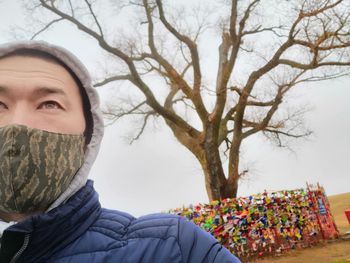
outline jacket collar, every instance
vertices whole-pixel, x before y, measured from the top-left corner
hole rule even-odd
[[[89,180],[86,185],[75,194],[65,203],[46,213],[34,215],[17,224],[10,227],[4,232],[4,236],[6,235],[20,234],[24,236],[29,234],[29,241],[28,246],[20,258],[20,262],[35,262],[39,259],[43,260],[62,248],[84,233],[97,219],[101,212],[101,207],[98,200],[98,196],[93,187],[93,182]]]

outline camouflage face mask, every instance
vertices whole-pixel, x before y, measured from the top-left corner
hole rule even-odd
[[[83,135],[79,135],[59,134],[31,128],[20,125],[11,125],[0,128],[0,210],[6,212],[29,213],[45,211],[51,203],[57,199],[64,190],[66,190],[76,173],[83,163],[84,151],[84,139]]]

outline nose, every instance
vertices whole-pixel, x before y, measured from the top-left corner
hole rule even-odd
[[[31,114],[29,108],[24,105],[16,105],[16,107],[15,107],[10,111],[8,116],[6,125],[22,125],[30,127],[32,127],[32,121]]]

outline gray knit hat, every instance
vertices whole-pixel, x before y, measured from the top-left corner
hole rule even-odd
[[[46,53],[56,58],[66,66],[74,73],[81,83],[86,93],[90,103],[90,107],[92,118],[93,125],[91,139],[86,149],[85,153],[84,162],[72,181],[70,185],[48,209],[48,211],[56,207],[65,201],[74,194],[86,184],[89,172],[96,157],[99,150],[100,144],[103,136],[104,128],[102,116],[100,109],[99,97],[96,91],[92,86],[92,83],[90,75],[85,67],[78,58],[69,51],[61,47],[57,46],[41,41],[22,41],[18,42],[12,42],[0,45],[0,58],[16,51],[26,49],[35,50]]]

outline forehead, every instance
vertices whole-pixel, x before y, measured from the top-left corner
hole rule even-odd
[[[28,56],[13,55],[8,57],[0,58],[0,84],[4,85],[8,82],[20,81],[27,80],[36,85],[54,85],[64,89],[71,90],[74,92],[79,92],[79,88],[78,85],[73,77],[70,72],[60,64],[43,58]]]
[[[39,70],[45,72],[45,71],[60,74],[70,74],[65,68],[58,63],[47,59],[33,56],[28,56],[14,55],[12,56],[8,56],[0,58],[0,69],[3,71],[16,71],[26,73],[35,72]]]

